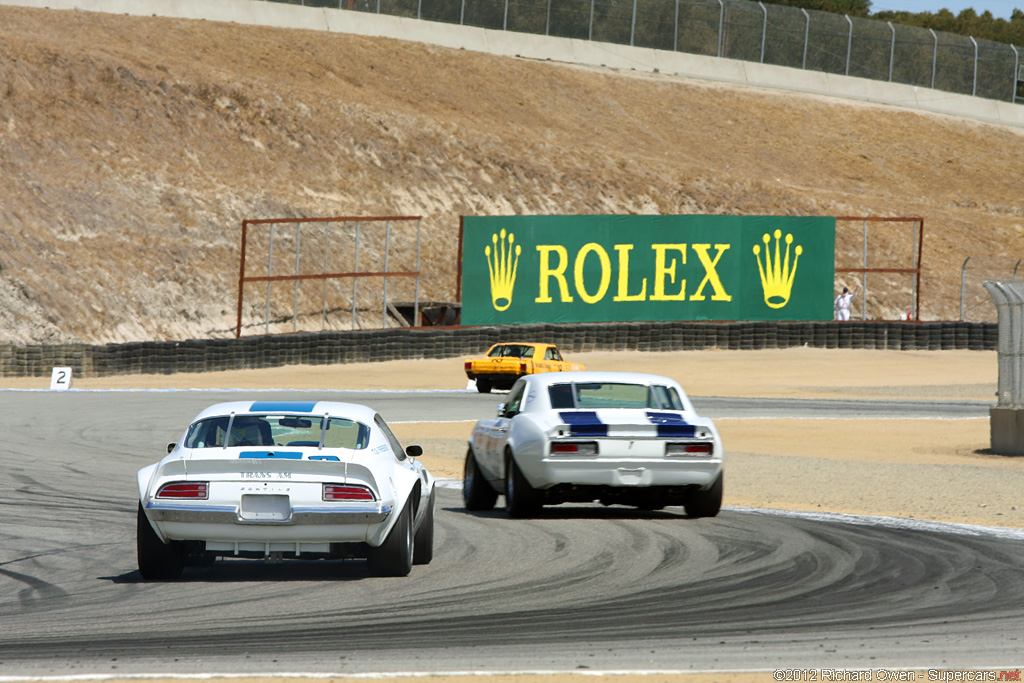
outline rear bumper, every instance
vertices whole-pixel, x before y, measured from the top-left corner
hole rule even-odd
[[[146,503],[145,513],[158,528],[162,536],[168,540],[203,541],[210,543],[222,543],[252,542],[259,544],[272,543],[335,543],[366,542],[377,543],[393,508],[389,505],[355,506],[344,509],[293,508],[288,516],[281,519],[265,520],[242,519],[238,507],[208,505],[204,506],[157,503]]]
[[[665,487],[694,486],[706,489],[713,484],[722,469],[722,459],[616,458],[549,458],[523,463],[517,457],[517,463],[529,483],[535,488],[546,489],[561,484],[570,484],[580,486],[636,487]]]
[[[391,512],[392,507],[388,505],[367,505],[339,507],[294,507],[287,518],[279,520],[261,520],[243,519],[238,506],[201,505],[147,502],[145,506],[146,513],[151,520],[158,522],[191,523],[199,524],[262,525],[278,526],[285,525],[328,525],[351,524],[371,524],[383,522]]]

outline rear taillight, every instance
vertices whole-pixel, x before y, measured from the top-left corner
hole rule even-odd
[[[193,499],[204,500],[208,499],[208,482],[178,482],[165,485],[158,490],[156,498],[173,499]]]
[[[551,452],[553,455],[560,454],[588,455],[596,455],[598,452],[597,442],[557,442],[551,444]]]
[[[323,500],[328,501],[374,501],[376,499],[372,491],[367,487],[355,485],[323,484]]]
[[[521,362],[519,368],[519,372],[522,374],[526,374],[527,370],[527,365],[525,362]]]
[[[464,363],[465,371],[468,372],[472,370],[472,362],[468,361]]]
[[[666,455],[687,455],[702,456],[711,455],[714,449],[712,443],[708,442],[697,442],[693,443],[668,443],[666,446]]]

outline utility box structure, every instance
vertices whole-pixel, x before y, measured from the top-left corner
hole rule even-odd
[[[1024,455],[1024,281],[985,281],[983,285],[993,299],[998,315],[998,404],[990,408],[990,435],[992,452],[1003,455]]]

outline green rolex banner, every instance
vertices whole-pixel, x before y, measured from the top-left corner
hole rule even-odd
[[[676,216],[536,216],[464,217],[461,324],[476,325],[547,322],[647,321],[676,320],[826,320],[832,318],[834,273],[835,217],[728,216],[686,215]]]

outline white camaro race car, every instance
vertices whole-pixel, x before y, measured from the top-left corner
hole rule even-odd
[[[666,377],[638,373],[581,371],[531,375],[520,378],[510,390],[506,403],[499,405],[497,419],[478,421],[473,431],[465,463],[463,499],[468,510],[490,510],[502,493],[510,516],[531,516],[546,504],[599,501],[604,504],[625,504],[652,511],[668,505],[683,505],[689,517],[717,516],[722,502],[724,451],[712,420],[698,416],[680,384]]]
[[[243,401],[213,405],[199,414],[162,461],[138,471],[139,504],[137,532],[138,567],[145,579],[177,578],[186,564],[208,564],[218,556],[270,558],[333,558],[366,557],[371,575],[406,576],[413,565],[431,562],[433,549],[434,478],[414,457],[422,454],[421,447],[413,445],[404,450],[382,417],[366,406],[333,402]]]

